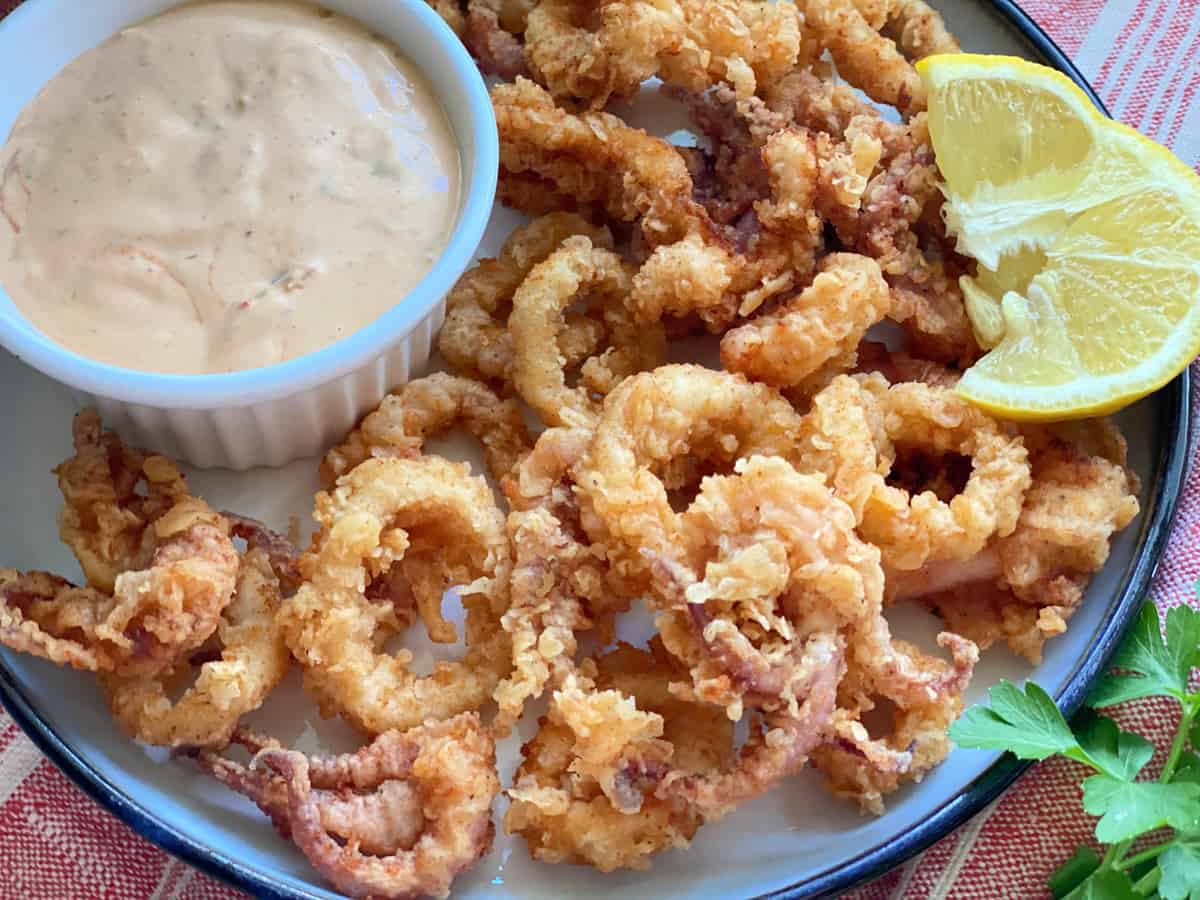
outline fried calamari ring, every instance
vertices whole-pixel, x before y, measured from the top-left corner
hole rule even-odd
[[[280,613],[286,638],[293,655],[305,668],[305,684],[327,714],[340,714],[366,733],[377,734],[396,728],[408,728],[430,719],[444,719],[485,704],[511,665],[511,645],[499,621],[507,606],[510,559],[503,518],[485,480],[436,456],[417,459],[368,459],[339,480],[334,490],[317,494],[314,516],[322,530],[300,566],[307,580]],[[377,649],[380,622],[366,593],[371,582],[388,575],[397,566],[413,592],[419,609],[427,605],[439,615],[443,592],[452,585],[463,585],[462,602],[467,611],[467,652],[459,662],[437,662],[431,675],[419,677],[408,669],[411,653],[386,654]]]
[[[949,389],[915,382],[889,386],[879,374],[836,378],[826,399],[819,393],[805,422],[800,449],[804,466],[826,475],[836,494],[855,510],[863,537],[880,547],[886,568],[915,570],[931,559],[967,559],[979,552],[993,536],[1005,536],[1014,530],[1024,494],[1030,483],[1029,463],[1021,436],[965,402]],[[970,458],[971,470],[963,489],[945,501],[930,489],[912,493],[886,481],[897,465],[897,449],[915,448],[941,458],[954,453]]]
[[[242,556],[234,599],[224,611],[215,635],[221,644],[218,657],[200,662],[195,682],[177,701],[167,696],[171,682],[195,671],[187,660],[156,676],[100,675],[100,685],[114,718],[128,734],[145,743],[170,747],[221,747],[227,743],[242,716],[258,708],[286,673],[291,658],[276,617],[280,603],[279,581],[264,550],[251,550]]]
[[[893,590],[897,598],[916,597],[945,621],[948,626],[986,647],[1002,639],[1014,651],[1038,665],[1045,640],[1065,632],[1068,621],[1082,601],[1090,575],[1107,561],[1113,535],[1128,525],[1139,512],[1137,476],[1125,467],[1124,439],[1106,419],[1083,423],[1024,427],[1024,435],[1031,452],[1033,482],[1026,494],[1015,530],[965,562],[935,563],[897,582]]]
[[[555,692],[547,715],[540,719],[538,732],[522,749],[523,760],[508,791],[512,802],[504,821],[505,831],[525,837],[533,857],[544,862],[588,864],[606,873],[620,868],[646,869],[649,855],[669,848],[687,846],[704,819],[696,811],[676,797],[655,795],[654,790],[671,768],[683,774],[723,769],[731,764],[732,726],[719,710],[679,700],[665,688],[677,674],[668,657],[623,645],[586,666],[585,676],[571,676],[563,689]]]
[[[320,475],[326,487],[367,458],[418,458],[425,440],[450,430],[460,423],[482,444],[489,472],[497,481],[507,474],[529,450],[531,442],[519,405],[512,399],[501,400],[488,386],[470,379],[439,372],[398,387],[346,437],[342,444],[330,450],[322,460]]]
[[[658,605],[671,611],[659,623],[665,646],[690,667],[693,693],[702,701],[726,707],[731,719],[741,719],[744,705],[795,715],[816,671],[822,668],[832,645],[868,611],[881,609],[884,581],[878,551],[857,537],[853,512],[826,487],[820,477],[798,473],[786,459],[755,456],[738,462],[733,475],[706,477],[696,498],[680,518],[678,537],[684,550],[682,562],[657,558],[651,550],[652,590]]]
[[[546,86],[555,97],[584,99],[594,108],[602,108],[613,97],[625,98],[635,95],[645,80],[657,72],[662,55],[679,49],[684,33],[683,12],[676,0],[612,0],[599,5],[570,0],[542,0],[529,13],[525,35],[527,60],[534,79]]]
[[[678,515],[671,507],[666,478],[683,458],[729,467],[740,458],[756,454],[791,458],[801,419],[790,404],[769,387],[748,382],[741,376],[710,370],[694,365],[670,365],[626,379],[607,399],[593,442],[576,475],[583,508],[583,523],[592,539],[604,545],[617,576],[645,585],[647,553],[673,560],[678,554]]]
[[[119,573],[111,596],[93,588],[74,586],[59,577],[42,572],[22,574],[10,569],[0,569],[0,642],[13,649],[83,670],[115,672],[124,675],[153,675],[169,667],[183,655],[201,646],[216,631],[222,612],[233,596],[239,559],[226,532],[227,525],[199,501],[188,498],[159,518],[153,526],[158,542],[146,569]]]
[[[509,234],[497,259],[484,259],[462,276],[448,297],[446,321],[438,337],[438,350],[451,366],[461,373],[486,380],[509,382],[513,364],[512,339],[507,327],[513,295],[532,269],[554,251],[567,237],[584,234],[597,246],[612,249],[612,239],[607,229],[591,225],[575,213],[551,212]],[[603,324],[585,317],[570,314],[557,347],[569,365],[576,365],[593,354],[603,335]]]
[[[808,288],[778,309],[726,333],[721,340],[721,360],[726,369],[778,387],[803,388],[813,376],[828,370],[831,364],[842,370],[850,368],[856,360],[856,348],[868,329],[886,315],[891,305],[890,293],[877,264],[872,259],[854,254],[839,253],[830,255],[822,261],[820,273]]]
[[[595,247],[587,237],[577,236],[566,239],[558,249],[534,268],[514,294],[509,326],[516,355],[512,378],[522,398],[551,426],[590,426],[599,416],[599,405],[592,395],[610,391],[621,379],[636,372],[654,368],[665,356],[665,336],[660,325],[638,325],[625,305],[631,286],[631,273],[626,264],[611,251]],[[560,355],[546,352],[555,346],[566,308],[583,297],[595,298],[602,306],[612,346],[602,356],[589,358],[582,371],[583,384],[573,388],[567,386]]]
[[[78,412],[72,424],[75,455],[54,469],[65,503],[59,517],[59,536],[77,557],[89,585],[103,592],[112,593],[118,576],[123,572],[146,567],[156,546],[156,536],[146,528],[178,501],[191,495],[182,476],[170,460],[127,447],[115,433],[103,431],[101,420],[94,407]]]
[[[865,508],[861,526],[864,536],[883,547],[892,564],[899,568],[915,568],[932,556],[965,559],[978,553],[993,535],[1004,537],[1015,529],[1025,492],[1031,484],[1030,466],[1021,436],[967,403],[951,390],[915,382],[890,386],[884,398],[884,427],[894,447],[917,447],[937,455],[955,453],[971,458],[971,473],[961,492],[946,503],[930,492],[911,497],[903,510],[895,503],[899,498],[887,492],[877,492]],[[906,513],[915,513],[922,505],[927,511],[925,526],[914,528]]]
[[[295,843],[321,875],[338,890],[352,897],[401,898],[448,896],[452,881],[489,852],[494,834],[490,808],[501,787],[496,772],[494,741],[474,713],[465,713],[447,721],[423,725],[406,732],[388,731],[355,753],[329,758],[310,757],[280,748],[274,741],[240,733],[233,740],[257,751],[249,769],[209,753],[198,758],[202,767],[225,785],[253,800],[286,838]]]

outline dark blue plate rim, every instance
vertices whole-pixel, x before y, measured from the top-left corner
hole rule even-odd
[[[325,900],[334,894],[280,883],[192,838],[132,801],[71,747],[45,720],[41,719],[12,674],[0,658],[0,703],[40,750],[86,794],[143,837],[202,872],[265,900]],[[1118,598],[1112,604],[1104,626],[1056,700],[1068,716],[1078,709],[1096,677],[1103,671],[1149,587],[1156,566],[1166,546],[1187,467],[1190,387],[1186,371],[1162,390],[1167,409],[1163,432],[1172,436],[1161,453],[1153,492],[1146,502],[1143,542]],[[868,849],[850,861],[772,893],[761,895],[761,900],[810,900],[836,895],[896,867],[957,828],[992,802],[1025,771],[1029,764],[1005,756],[916,827],[899,836]],[[1106,115],[1106,107],[1063,51],[1018,5],[1010,0],[988,0],[998,13],[1022,36],[1043,61],[1069,75]]]

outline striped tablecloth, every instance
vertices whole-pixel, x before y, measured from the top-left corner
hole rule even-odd
[[[0,897],[27,900],[154,897],[176,900],[230,900],[241,895],[188,868],[140,838],[97,806],[37,752],[8,716],[0,712]],[[1028,0],[1023,5],[1077,64],[1116,117],[1172,148],[1188,164],[1200,170],[1200,0]],[[853,893],[855,900],[1017,900],[1046,897],[1045,876],[1091,833],[1092,821],[1081,812],[1076,776],[1064,762],[1038,764],[991,808],[902,868]],[[1160,608],[1196,600],[1191,587],[1200,574],[1200,466],[1190,474],[1169,548],[1155,580],[1154,597]],[[1174,729],[1168,707],[1149,707],[1129,723],[1162,745]],[[1193,368],[1194,397],[1200,394],[1200,374]],[[0,16],[18,4],[0,0]]]

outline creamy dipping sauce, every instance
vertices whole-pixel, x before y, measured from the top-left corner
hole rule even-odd
[[[428,273],[448,241],[459,207],[460,157],[451,127],[426,78],[393,47],[352,21],[298,2],[212,2],[179,7],[120,33],[74,61],[46,85],[20,116],[0,154],[0,281],[19,310],[46,336],[83,356],[119,366],[163,373],[219,373],[270,365],[319,349],[364,327],[399,302]]]

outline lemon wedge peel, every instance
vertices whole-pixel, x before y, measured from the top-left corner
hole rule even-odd
[[[947,227],[961,251],[980,262],[978,274],[960,279],[969,316],[980,344],[991,351],[964,375],[957,390],[971,401],[997,415],[1024,420],[1080,418],[1114,411],[1166,384],[1200,352],[1200,177],[1169,151],[1129,127],[1105,118],[1077,85],[1061,73],[1015,57],[959,54],[929,57],[916,65],[930,93],[930,136],[960,154],[940,154]],[[968,144],[947,141],[947,106],[960,115],[1003,98],[1005,92],[1017,95],[998,116],[1015,137],[984,147],[978,159],[961,157]],[[1021,116],[1030,110],[1048,112],[1076,144],[1064,151],[1041,139]]]

